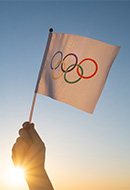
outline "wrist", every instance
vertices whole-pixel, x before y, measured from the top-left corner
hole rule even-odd
[[[25,175],[25,179],[27,183],[30,190],[54,190],[50,181],[47,174],[45,169],[43,168],[40,168],[36,169],[34,171],[34,169],[31,171],[26,172]]]
[[[36,181],[37,180],[42,180],[45,176],[46,172],[44,168],[35,168],[31,169],[33,168],[30,169],[25,171],[25,179],[27,183],[31,183]]]

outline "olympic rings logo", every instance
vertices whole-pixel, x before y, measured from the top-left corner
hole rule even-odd
[[[95,76],[98,70],[98,65],[95,60],[91,59],[92,58],[87,58],[83,59],[79,64],[78,61],[78,57],[73,53],[71,53],[67,54],[63,59],[63,53],[61,51],[57,51],[53,56],[50,63],[50,67],[52,71],[52,77],[54,80],[59,79],[64,73],[64,79],[67,83],[72,84],[76,83],[82,79],[89,79]],[[82,63],[86,61],[89,61],[94,64],[95,68],[94,72],[91,75],[87,76],[83,76],[83,68],[81,66]],[[71,72],[76,66],[77,68],[77,73],[79,77],[77,80],[73,81],[68,81],[66,77],[67,73]],[[65,59],[69,56],[73,56],[75,59],[75,63],[70,65],[66,70],[65,66],[66,67],[65,63]],[[61,69],[62,73],[59,76],[55,77],[54,76],[54,72],[61,64]],[[52,64],[54,59],[57,54],[60,54],[60,61],[58,61],[53,67]],[[80,73],[79,71],[80,68]]]

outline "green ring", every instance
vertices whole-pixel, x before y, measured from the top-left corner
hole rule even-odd
[[[70,67],[74,66],[76,64],[73,64],[69,66],[66,70],[64,75],[64,79],[67,83],[72,84],[77,83],[80,79],[81,81],[81,77],[80,76],[77,80],[73,81],[68,81],[66,78],[66,74]],[[81,66],[80,65],[76,65],[81,69],[81,75],[83,75],[83,70]]]

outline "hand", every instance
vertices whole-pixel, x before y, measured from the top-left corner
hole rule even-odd
[[[12,159],[13,161],[15,166],[19,166],[24,168],[25,170],[25,178],[27,182],[30,189],[33,190],[52,190],[53,188],[49,179],[47,175],[44,167],[45,159],[45,146],[43,142],[34,128],[34,124],[30,124],[29,122],[25,122],[23,125],[23,129],[22,127],[19,131],[19,136],[16,141],[12,149]]]
[[[23,128],[20,129],[19,132],[20,137],[17,138],[16,142],[13,147],[12,152],[12,158],[15,166],[20,166],[24,168],[25,168],[27,174],[28,173],[34,171],[34,169],[39,170],[43,169],[44,168],[45,156],[45,147],[43,142],[34,128],[34,124],[30,124],[29,122],[25,122],[23,125]]]

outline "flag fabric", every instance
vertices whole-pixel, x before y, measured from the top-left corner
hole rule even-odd
[[[46,50],[43,59],[37,83],[35,92],[44,95],[48,96],[54,99],[70,105],[87,112],[92,113],[100,96],[104,86],[110,69],[112,64],[118,53],[120,48],[119,46],[115,46],[108,44],[92,39],[85,37],[70,34],[56,33],[51,33],[48,39]]]

